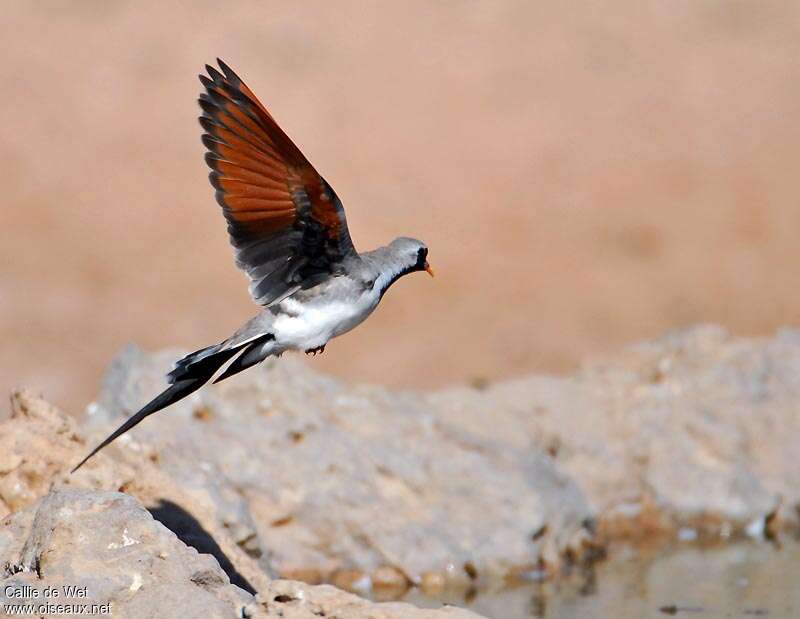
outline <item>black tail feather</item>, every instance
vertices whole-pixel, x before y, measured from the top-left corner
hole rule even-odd
[[[93,450],[77,465],[71,470],[72,474],[76,471],[94,455],[117,438],[138,424],[148,416],[174,403],[192,393],[204,385],[207,379],[187,379],[174,383],[127,420],[116,430]]]
[[[248,345],[242,353],[214,380],[214,384],[226,379],[262,361],[265,357],[262,351],[262,347],[264,343],[275,337],[271,334],[267,334]]]
[[[235,360],[215,382],[220,381],[244,370],[264,359],[260,349],[263,343],[275,338],[270,332],[240,345],[222,349],[222,344],[201,349],[186,356],[176,362],[175,367],[167,376],[167,381],[172,384],[141,408],[139,412],[132,416],[101,443],[71,471],[73,473],[83,466],[88,460],[104,447],[138,424],[145,418],[157,412],[195,392],[208,382],[214,374],[218,370],[232,357],[244,348],[244,352]]]
[[[241,347],[233,347],[221,350],[221,345],[216,345],[199,350],[184,357],[177,361],[173,370],[167,374],[167,380],[172,384],[190,378],[199,378],[203,376],[208,380],[222,365],[239,351]]]
[[[167,380],[171,385],[127,420],[107,438],[94,449],[76,466],[71,470],[72,474],[76,471],[94,455],[117,438],[137,425],[148,416],[165,408],[189,395],[201,387],[235,354],[241,350],[242,346],[228,348],[220,350],[218,345],[199,350],[184,357],[177,362],[175,367],[167,376]]]

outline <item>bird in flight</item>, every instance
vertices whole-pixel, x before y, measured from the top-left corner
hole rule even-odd
[[[226,220],[237,266],[249,276],[251,298],[263,309],[228,339],[180,358],[166,378],[169,386],[119,427],[74,468],[73,472],[108,444],[152,414],[190,395],[216,376],[215,384],[268,358],[290,350],[316,354],[323,351],[330,340],[355,328],[373,312],[389,287],[402,276],[419,270],[434,274],[427,261],[428,247],[417,239],[401,237],[378,249],[358,254],[350,238],[342,202],[250,90],[225,63],[217,59],[221,71],[206,65],[207,75],[198,76],[205,89],[199,97],[206,161],[211,170],[209,177]]]

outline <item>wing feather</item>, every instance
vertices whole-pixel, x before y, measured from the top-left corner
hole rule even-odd
[[[343,207],[332,189],[278,125],[271,115],[239,77],[223,61],[217,60],[221,71],[209,66],[200,78],[205,90],[198,99],[203,113],[199,120],[204,131],[203,142],[207,149],[206,161],[211,169],[209,177],[228,224],[228,230],[236,255],[236,264],[246,272],[251,282],[250,291],[255,301],[265,306],[275,303],[297,290],[310,287],[340,272],[343,259],[358,256],[350,239]]]

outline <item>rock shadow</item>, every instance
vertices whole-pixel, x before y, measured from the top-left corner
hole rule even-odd
[[[214,539],[203,527],[198,520],[182,507],[168,500],[160,499],[157,505],[147,508],[154,518],[174,533],[183,543],[194,548],[199,552],[209,554],[215,557],[223,571],[228,575],[231,583],[243,589],[252,595],[256,595],[256,590],[243,575],[239,573]]]

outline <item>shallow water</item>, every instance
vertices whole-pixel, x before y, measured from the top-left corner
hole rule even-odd
[[[454,594],[434,600],[414,591],[405,599],[417,605],[434,608],[441,606],[442,602],[469,608],[480,614],[496,619],[547,618],[582,618],[605,617],[623,619],[638,619],[644,617],[686,617],[702,619],[714,617],[748,617],[791,618],[800,617],[800,541],[783,539],[780,544],[745,542],[705,549],[682,544],[656,553],[645,554],[626,548],[611,549],[608,558],[591,568],[579,571],[558,582],[533,583],[499,591],[482,591]]]

